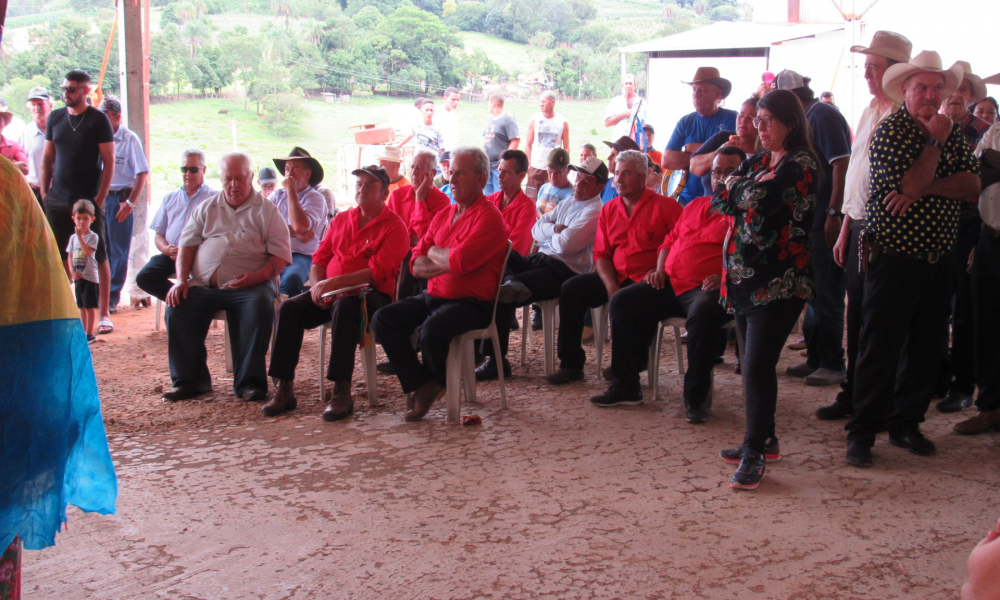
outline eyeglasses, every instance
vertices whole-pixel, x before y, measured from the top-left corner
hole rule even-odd
[[[85,86],[60,86],[62,91],[67,94],[74,94]]]
[[[188,173],[195,174],[199,172],[203,167],[199,166],[181,166],[179,170],[183,173]]]
[[[736,170],[734,167],[733,168],[721,169],[712,169],[710,174],[714,177],[721,178],[727,177]]]
[[[763,125],[768,128],[770,128],[774,118],[770,116],[764,116],[760,117],[757,117],[752,120],[754,127],[758,129]]]

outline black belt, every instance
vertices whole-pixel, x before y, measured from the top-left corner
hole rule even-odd
[[[127,199],[132,195],[133,188],[129,187],[130,188],[124,188],[120,190],[113,190],[109,192],[109,195],[121,196]]]
[[[982,225],[982,232],[988,236],[995,238],[1000,238],[1000,230],[994,228],[984,222]]]
[[[890,256],[898,257],[927,262],[933,264],[937,263],[946,252],[938,250],[932,251],[912,253],[901,252],[882,245],[880,248],[881,253]]]

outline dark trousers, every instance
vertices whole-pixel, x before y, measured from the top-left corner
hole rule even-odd
[[[943,359],[938,385],[940,391],[950,390],[969,395],[974,394],[976,385],[974,365],[975,361],[974,350],[976,332],[974,324],[971,276],[968,271],[968,257],[979,241],[982,224],[981,217],[973,216],[960,220],[956,242],[950,254],[952,269],[952,295],[951,343],[950,354],[947,337],[942,347]]]
[[[742,369],[745,391],[746,432],[744,442],[751,449],[760,453],[764,452],[766,440],[775,435],[775,416],[778,384],[776,370],[777,363],[789,335],[805,303],[802,299],[794,298],[775,301],[753,310],[748,314],[736,314],[736,323],[744,342],[744,362]]]
[[[587,359],[582,346],[582,333],[584,325],[584,318],[589,309],[599,307],[608,302],[607,289],[597,273],[589,273],[575,276],[563,282],[559,295],[560,299],[559,311],[560,321],[557,346],[557,354],[560,361],[560,369],[582,370]],[[626,279],[621,285],[622,289],[634,283],[631,279]]]
[[[129,257],[134,226],[134,213],[130,213],[124,221],[119,222],[116,216],[119,208],[128,198],[118,193],[110,193],[105,202],[104,213],[108,235],[107,246],[108,257],[111,274],[110,301],[110,306],[116,306],[120,300],[121,291],[125,284],[129,262]]]
[[[453,300],[433,297],[425,291],[418,295],[391,304],[379,310],[374,316],[372,326],[377,338],[398,376],[404,393],[408,393],[435,379],[442,385],[446,385],[446,366],[450,342],[456,336],[469,331],[488,327],[492,314],[492,303],[473,299]],[[419,342],[423,363],[411,344],[411,335],[420,326]]]
[[[560,297],[562,283],[576,275],[565,263],[546,254],[535,253],[525,257],[512,250],[506,266],[507,272],[533,292],[528,301],[518,305],[503,303],[497,305],[496,318],[499,340],[502,356],[507,357],[510,329],[510,324],[518,307],[537,302]],[[495,356],[491,340],[483,340],[479,349],[484,356]]]
[[[305,330],[315,328],[331,320],[331,349],[326,378],[331,381],[351,381],[354,369],[355,351],[360,341],[362,315],[361,311],[362,305],[360,296],[340,298],[326,307],[317,306],[313,301],[310,293],[306,292],[286,300],[280,305],[274,346],[268,376],[284,380],[293,380],[300,355]],[[391,298],[382,292],[374,291],[367,294],[366,301],[369,320],[381,308],[391,303]]]
[[[808,364],[816,368],[825,368],[834,371],[843,371],[845,367],[843,342],[845,303],[845,270],[834,262],[832,249],[827,247],[823,230],[811,232],[812,252],[812,264],[814,273],[815,289],[814,299],[808,302],[806,313],[803,323],[803,331],[808,353]]]
[[[168,356],[173,386],[187,384],[202,392],[211,389],[211,379],[207,364],[205,341],[214,313],[225,309],[232,350],[234,370],[234,392],[240,397],[249,389],[267,390],[266,355],[271,334],[274,315],[273,302],[277,292],[272,282],[266,282],[245,290],[190,287],[188,295],[177,307],[167,307],[165,315],[168,334]]]
[[[841,384],[841,391],[835,400],[847,406],[853,406],[853,397],[854,381],[862,319],[862,308],[864,296],[865,273],[861,270],[859,256],[860,235],[865,226],[863,221],[851,221],[845,266],[844,268],[847,298],[846,312],[847,316],[847,362],[846,381]]]
[[[33,193],[43,210],[44,211],[45,206],[41,196],[39,188],[31,184],[31,189]]]
[[[72,208],[76,200],[71,201],[56,199],[47,196],[43,202],[46,217],[55,237],[62,261],[65,263],[67,255],[66,248],[70,238],[75,232],[75,225]],[[96,262],[101,263],[107,260],[107,231],[103,214],[94,202],[95,212],[95,219],[91,226],[91,230],[99,235],[98,246],[94,254]]]
[[[873,445],[877,433],[887,427],[891,435],[900,436],[918,429],[931,400],[940,365],[942,341],[947,334],[950,264],[945,257],[936,263],[895,256],[888,256],[883,253],[871,266],[866,279],[862,309],[862,323],[855,377],[853,417],[847,424],[848,440]]]
[[[976,248],[971,280],[975,321],[975,375],[979,393],[976,402],[977,409],[984,412],[1000,409],[1000,334],[1000,263],[1000,239],[983,234]]]
[[[150,258],[145,265],[136,276],[136,284],[140,289],[164,302],[167,294],[173,285],[169,279],[176,274],[176,262],[167,255],[161,253]]]

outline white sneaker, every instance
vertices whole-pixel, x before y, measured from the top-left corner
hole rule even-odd
[[[827,386],[839,384],[846,381],[846,370],[842,371],[835,371],[824,368],[820,368],[811,374],[805,377],[805,384],[811,386]]]

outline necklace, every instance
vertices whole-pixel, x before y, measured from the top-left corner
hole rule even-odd
[[[73,125],[72,120],[72,114],[67,111],[67,116],[69,125],[74,132],[78,129],[78,128],[84,121],[86,117],[87,111],[84,112],[80,121],[76,126]]]

